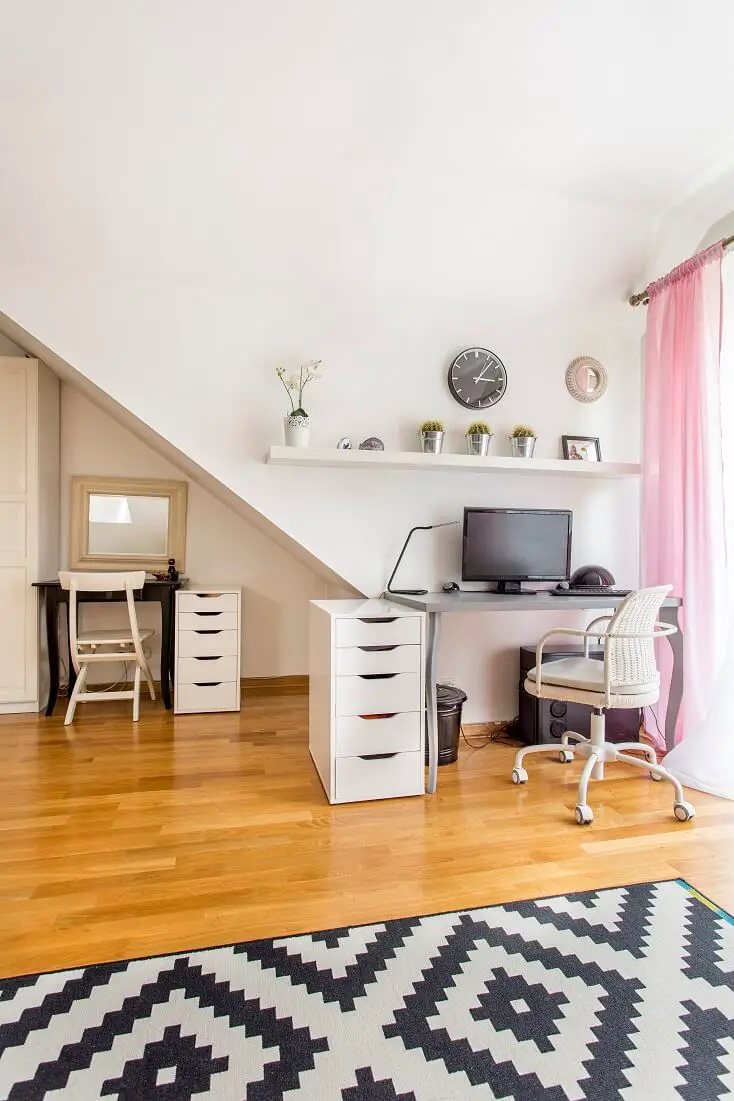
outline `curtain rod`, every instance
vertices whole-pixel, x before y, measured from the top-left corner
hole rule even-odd
[[[628,301],[631,306],[636,307],[639,305],[647,305],[649,301],[648,287],[646,289],[630,296]],[[723,239],[721,243],[724,249],[725,249],[734,244],[734,235],[732,235]]]

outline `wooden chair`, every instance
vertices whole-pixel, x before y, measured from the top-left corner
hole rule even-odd
[[[579,825],[593,822],[593,812],[587,801],[588,780],[603,778],[605,761],[616,761],[648,771],[653,780],[666,780],[675,788],[674,815],[679,821],[687,821],[695,815],[695,808],[684,800],[681,785],[673,775],[658,764],[654,748],[641,742],[613,743],[605,741],[605,708],[643,708],[658,701],[660,689],[660,678],[655,658],[654,639],[676,632],[677,628],[657,622],[659,610],[671,587],[660,586],[640,590],[627,596],[614,613],[593,620],[585,630],[566,628],[554,629],[543,636],[537,647],[535,667],[527,673],[525,690],[538,698],[586,704],[592,707],[590,739],[568,730],[562,737],[561,763],[571,763],[576,752],[586,760],[579,783],[575,816]],[[548,639],[557,633],[584,638],[584,656],[562,658],[542,664],[543,647]],[[512,779],[515,784],[525,784],[529,778],[522,761],[531,753],[560,753],[555,745],[539,745],[522,748],[515,757]],[[589,651],[590,639],[599,639],[605,649],[603,662],[590,658]],[[644,754],[644,760],[631,755],[635,752]]]
[[[62,588],[69,590],[69,626],[71,658],[77,677],[66,712],[65,725],[72,724],[77,703],[93,701],[133,699],[133,721],[138,721],[141,674],[145,675],[149,688],[151,700],[155,700],[154,686],[151,672],[141,644],[154,633],[152,629],[139,629],[134,598],[135,591],[142,589],[145,579],[145,571],[111,573],[105,572],[79,572],[59,571],[59,578]],[[82,592],[114,592],[126,592],[129,628],[97,629],[79,632],[77,593]],[[93,663],[117,663],[135,661],[133,690],[85,692],[89,666]]]

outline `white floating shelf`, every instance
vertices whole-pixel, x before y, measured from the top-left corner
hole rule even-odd
[[[573,460],[537,458],[525,459],[502,456],[479,456],[446,453],[435,455],[416,452],[342,450],[322,448],[298,448],[286,446],[271,446],[266,462],[271,464],[318,467],[347,468],[379,468],[393,470],[428,470],[445,472],[506,473],[529,475],[556,475],[589,478],[624,478],[640,476],[640,465],[635,463],[589,462]]]

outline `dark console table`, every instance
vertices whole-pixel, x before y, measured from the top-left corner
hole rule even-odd
[[[147,579],[136,598],[146,602],[158,602],[161,607],[161,694],[166,709],[172,709],[171,689],[174,665],[174,609],[175,591],[183,586],[185,579],[181,578],[176,581]],[[39,590],[40,599],[45,610],[46,630],[50,677],[48,701],[45,712],[46,716],[51,716],[58,698],[60,675],[60,660],[58,640],[59,618],[59,607],[63,604],[67,606],[67,639],[68,635],[68,618],[69,590],[62,589],[59,580],[36,582],[32,585]],[[100,603],[117,602],[127,599],[124,591],[114,592],[77,592],[78,602]],[[69,691],[76,681],[76,675],[70,660],[69,665]]]

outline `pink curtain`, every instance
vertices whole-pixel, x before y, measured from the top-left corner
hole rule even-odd
[[[720,665],[728,607],[726,575],[720,379],[723,246],[719,243],[689,260],[650,287],[645,344],[644,421],[642,500],[642,574],[644,585],[672,583],[674,595],[683,597],[684,665],[683,700],[675,740],[705,718]],[[658,647],[662,682],[659,716],[665,714],[671,667],[670,649],[663,639]],[[649,729],[650,736],[664,748],[655,729]]]

